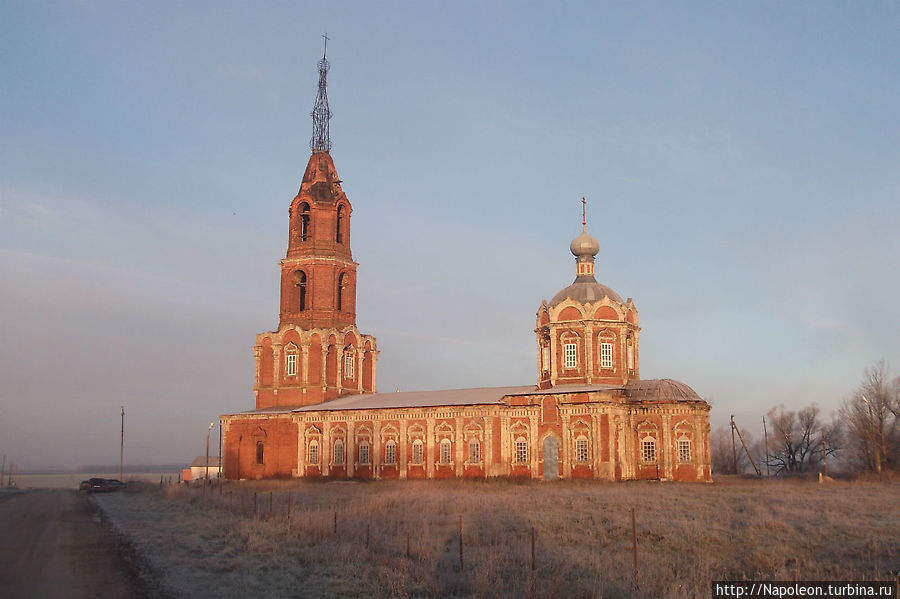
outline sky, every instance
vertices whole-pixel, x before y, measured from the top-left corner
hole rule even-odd
[[[557,4],[517,2],[11,2],[0,5],[0,452],[22,469],[118,463],[121,406],[126,407],[125,463],[186,463],[204,452],[208,426],[222,414],[253,409],[253,336],[277,327],[279,264],[287,246],[287,211],[307,164],[323,32],[328,34],[332,155],[353,209],[351,250],[358,264],[357,326],[379,340],[379,391],[526,385],[536,381],[535,314],[540,304],[575,279],[569,243],[581,230],[581,198],[586,196],[588,229],[600,241],[596,278],[636,304],[641,321],[641,377],[683,380],[712,404],[712,427],[726,424],[730,415],[751,430],[773,405],[795,409],[816,402],[827,416],[858,386],[865,368],[881,360],[900,369],[900,236],[900,5],[892,2],[564,2]]]

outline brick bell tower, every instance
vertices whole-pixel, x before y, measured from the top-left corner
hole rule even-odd
[[[329,64],[324,55],[318,64],[319,74],[318,95],[312,112],[313,132],[310,144],[312,153],[304,173],[300,188],[289,207],[289,235],[286,256],[281,262],[280,316],[278,330],[257,335],[254,353],[256,361],[255,392],[257,409],[294,407],[313,404],[344,395],[375,392],[375,379],[377,352],[375,337],[359,333],[356,324],[356,293],[357,263],[353,261],[350,245],[350,216],[353,208],[343,190],[330,153],[331,145],[329,126],[331,115],[327,100],[326,81]]]

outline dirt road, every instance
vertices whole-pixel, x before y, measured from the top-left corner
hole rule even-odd
[[[99,512],[84,492],[61,489],[41,489],[0,494],[0,596],[14,598],[147,597],[140,588],[128,547],[111,534],[102,521]]]

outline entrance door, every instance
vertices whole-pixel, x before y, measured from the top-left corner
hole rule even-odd
[[[543,442],[543,477],[547,480],[553,480],[558,479],[558,442],[553,436],[547,436]]]

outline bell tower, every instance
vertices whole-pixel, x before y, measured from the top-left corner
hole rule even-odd
[[[327,100],[327,74],[330,66],[324,55],[318,63],[319,79],[317,97],[312,111],[313,131],[310,143],[311,155],[303,175],[299,191],[290,204],[287,252],[281,263],[281,283],[279,325],[276,332],[257,335],[255,389],[258,409],[308,405],[343,395],[375,391],[376,340],[372,336],[360,334],[356,326],[356,296],[357,264],[353,259],[350,247],[350,220],[352,205],[343,190],[332,158],[329,124],[332,115]]]

